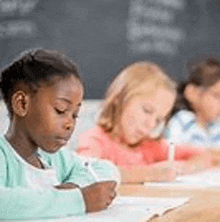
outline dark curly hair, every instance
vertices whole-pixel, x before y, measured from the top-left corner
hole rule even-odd
[[[57,77],[64,78],[71,75],[75,76],[83,84],[82,80],[79,75],[77,67],[74,61],[73,61],[65,55],[54,50],[36,49],[32,49],[23,52],[11,63],[5,67],[1,71],[1,75],[0,86],[2,94],[3,99],[6,104],[9,113],[10,119],[13,114],[11,103],[11,98],[13,94],[17,91],[18,85],[22,83],[27,86],[31,93],[36,93],[43,83],[48,85],[53,83],[54,79],[53,77]]]
[[[200,55],[188,61],[185,68],[188,75],[188,76],[187,80],[180,83],[177,90],[178,90],[178,94],[176,102],[173,110],[171,116],[172,116],[177,112],[180,110],[185,109],[192,111],[194,111],[193,108],[187,99],[185,98],[184,93],[186,86],[190,84],[200,87],[208,88],[215,84],[216,82],[220,80],[220,58],[216,56],[212,55]]]

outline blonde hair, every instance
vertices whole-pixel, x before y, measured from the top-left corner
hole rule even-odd
[[[155,93],[158,88],[162,88],[176,92],[176,85],[174,81],[166,75],[165,71],[157,65],[157,64],[145,61],[140,61],[127,65],[129,66],[124,67],[114,79],[108,89],[107,89],[102,107],[98,120],[98,125],[102,127],[106,131],[111,132],[114,128],[120,117],[124,106],[129,100],[135,96],[140,95],[149,95],[149,96],[153,93]]]

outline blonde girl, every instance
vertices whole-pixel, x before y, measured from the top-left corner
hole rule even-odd
[[[168,180],[172,180],[178,172],[191,172],[194,167],[195,161],[199,165],[196,169],[210,166],[210,162],[206,161],[205,165],[201,156],[204,152],[203,148],[197,149],[190,147],[177,147],[174,166],[171,170],[166,160],[168,153],[168,142],[162,138],[163,129],[173,107],[176,97],[176,85],[174,81],[166,75],[165,71],[156,64],[145,61],[138,61],[123,68],[107,90],[100,115],[96,126],[88,131],[82,134],[79,141],[78,152],[83,155],[97,157],[110,160],[119,166],[122,174],[122,182],[129,182],[159,181]]]

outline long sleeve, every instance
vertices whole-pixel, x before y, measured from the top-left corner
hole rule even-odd
[[[52,189],[54,188],[41,190],[26,189],[25,187],[18,186],[14,188],[6,187],[7,181],[7,165],[8,165],[6,156],[1,149],[0,151],[0,219],[6,220],[7,219],[13,220],[20,219],[48,218],[53,217],[81,214],[85,213],[85,206],[83,198],[80,190],[76,189],[67,191],[63,191]],[[16,175],[10,175],[16,178]]]
[[[23,219],[46,218],[75,215],[79,215],[85,213],[85,207],[82,195],[79,189],[60,191],[53,189],[41,191],[34,190],[30,189],[20,188],[7,188],[0,185],[0,219],[4,220],[8,219],[9,220]]]
[[[187,160],[191,158],[205,153],[206,149],[202,147],[195,146],[184,144],[178,145],[180,144],[176,144],[175,147],[176,147],[175,152],[175,160]],[[169,148],[169,144],[167,140],[163,139],[161,142],[162,155],[164,155],[163,159],[160,160],[166,160],[168,157]]]
[[[176,148],[176,155],[175,155],[177,160],[187,160],[191,158],[205,153],[206,149],[202,147],[193,146],[189,145],[184,145],[185,144],[181,145],[177,145]]]
[[[79,185],[80,187],[84,187],[96,182],[105,181],[114,181],[118,183],[120,183],[120,175],[119,171],[115,165],[109,161],[95,158],[87,158],[79,155],[75,153],[70,154],[69,150],[65,150],[62,155],[65,159],[65,163],[68,165],[71,165],[71,169],[67,170],[68,174],[65,178],[63,182],[72,182]],[[99,181],[96,181],[96,180],[93,176],[88,170],[85,164],[88,160],[93,170],[99,179]]]

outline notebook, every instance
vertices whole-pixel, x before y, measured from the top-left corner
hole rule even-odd
[[[106,210],[94,213],[90,213],[84,216],[74,216],[70,217],[53,219],[31,220],[22,220],[22,222],[26,221],[27,222],[104,222],[145,222],[155,216],[161,216],[167,211],[178,207],[189,201],[189,198],[157,198],[137,197],[123,196],[119,196],[114,200],[112,205]]]

